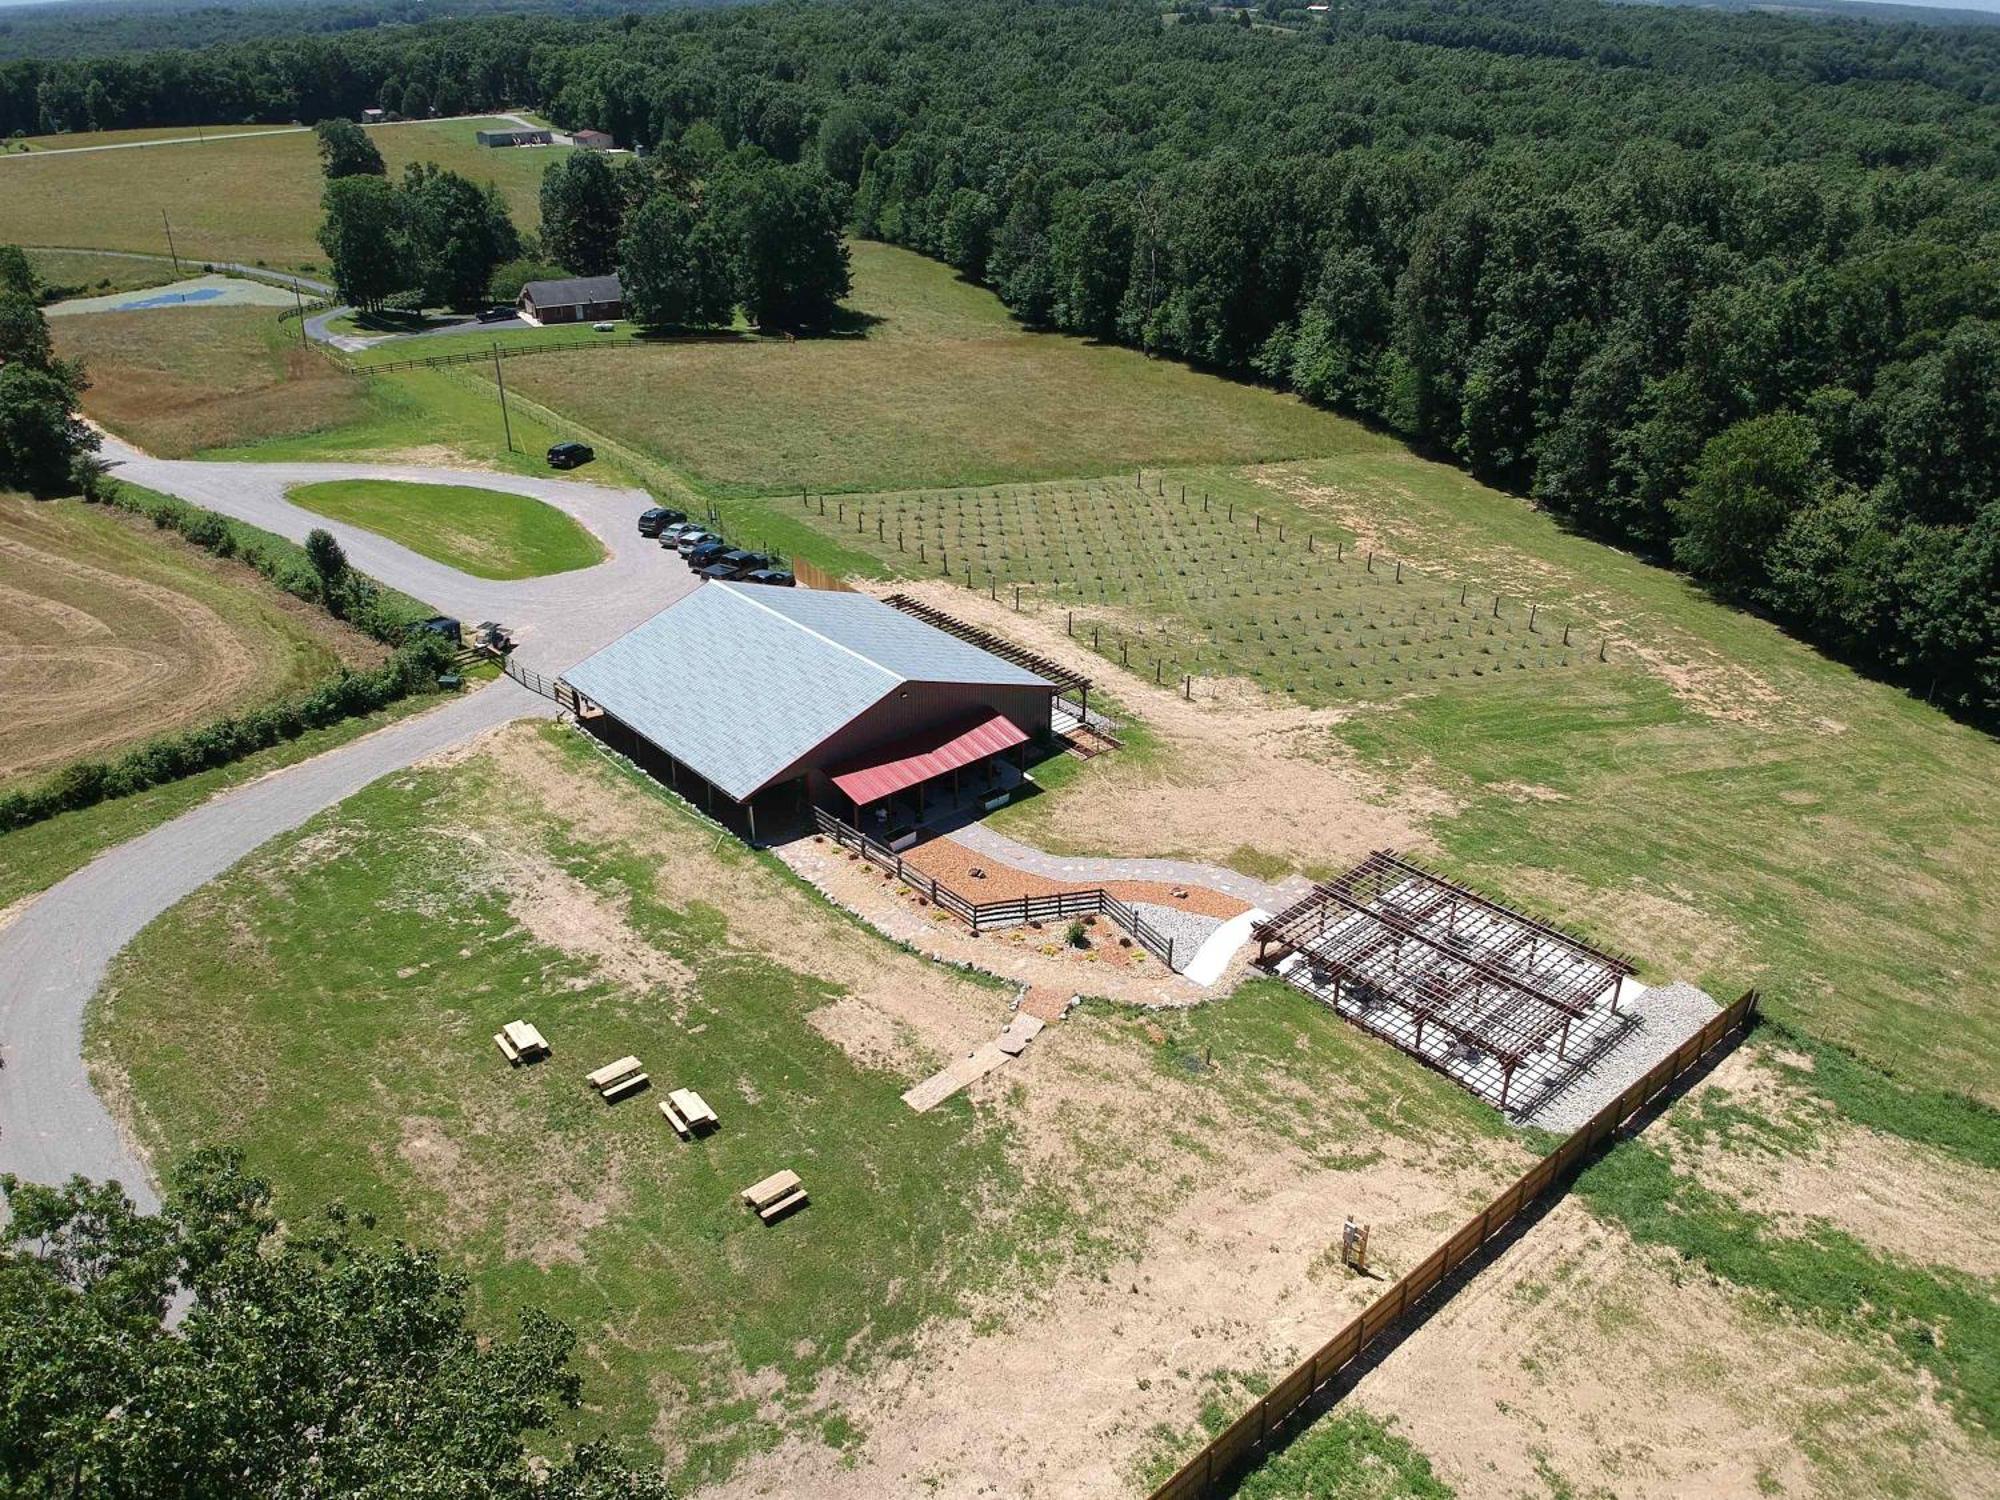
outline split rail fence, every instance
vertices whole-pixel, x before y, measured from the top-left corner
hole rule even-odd
[[[1714,1017],[1698,1032],[1627,1089],[1531,1169],[1285,1377],[1155,1491],[1149,1500],[1207,1500],[1223,1485],[1242,1475],[1267,1452],[1283,1425],[1349,1368],[1409,1310],[1538,1200],[1568,1181],[1595,1148],[1721,1044],[1748,1026],[1758,1007],[1757,991],[1750,990]]]
[[[1123,902],[1101,887],[1032,897],[976,903],[907,862],[892,849],[817,807],[813,814],[817,831],[858,853],[871,864],[892,875],[948,913],[967,923],[975,932],[1019,926],[1033,922],[1066,920],[1089,915],[1107,915],[1145,949],[1177,973],[1174,939],[1146,922],[1131,904]]]

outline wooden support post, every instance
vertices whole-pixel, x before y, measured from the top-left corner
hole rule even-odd
[[[1601,637],[1598,659],[1601,663],[1607,660],[1606,653],[1606,641]]]
[[[1399,585],[1402,581],[1403,563],[1399,559],[1396,564],[1395,580]]]
[[[757,840],[754,799],[744,804],[748,821],[750,841],[753,843]]]
[[[1530,633],[1536,633],[1536,622],[1538,611],[1538,604],[1531,603],[1530,619],[1528,623],[1528,629]]]

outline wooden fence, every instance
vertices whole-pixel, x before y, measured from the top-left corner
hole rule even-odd
[[[562,679],[549,677],[522,666],[510,656],[503,660],[503,672],[532,691],[552,700],[574,714],[580,709],[575,689]]]
[[[904,860],[894,850],[816,807],[814,817],[816,829],[931,900],[936,906],[966,922],[975,932],[1024,925],[1031,922],[1067,920],[1089,915],[1107,915],[1146,950],[1176,972],[1174,939],[1146,922],[1133,907],[1100,888],[977,903]]]
[[[485,349],[390,361],[372,362],[365,359],[350,361],[350,366],[359,373],[374,374],[424,368],[435,368],[476,363],[490,363],[494,358],[494,347]],[[597,339],[583,338],[510,345],[496,343],[500,359],[507,359],[535,354],[587,348],[598,349],[638,347],[630,340],[608,340],[601,335]]]
[[[1205,1500],[1263,1456],[1283,1424],[1336,1379],[1409,1310],[1536,1201],[1568,1181],[1596,1147],[1722,1043],[1746,1027],[1757,1010],[1758,996],[1752,989],[1720,1013],[1515,1182],[1290,1373],[1151,1494],[1150,1500]]]

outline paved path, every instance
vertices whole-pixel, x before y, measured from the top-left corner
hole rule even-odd
[[[998,832],[984,824],[974,823],[952,830],[950,837],[990,858],[1022,871],[1061,881],[1101,884],[1130,880],[1201,886],[1223,892],[1267,912],[1279,912],[1311,891],[1313,883],[1298,875],[1274,885],[1232,871],[1192,861],[1148,858],[1105,858],[1048,854]]]
[[[269,136],[307,133],[313,126],[288,125],[250,130],[229,130],[210,135],[190,135],[74,147],[35,148],[29,151],[0,154],[0,161],[190,144],[207,145]],[[418,125],[492,119],[507,121],[523,129],[544,129],[516,113],[482,113],[421,120],[384,121],[364,126],[365,130],[388,129],[403,125]],[[551,132],[560,144],[571,144],[571,138],[559,132]]]
[[[633,520],[649,501],[645,493],[564,480],[361,464],[226,464],[158,461],[110,439],[103,450],[121,476],[299,540],[316,525],[334,532],[358,569],[470,621],[493,618],[517,628],[522,661],[552,675],[693,589],[696,581],[676,556],[636,537]],[[147,1172],[89,1085],[80,1054],[84,1012],[116,954],[149,922],[263,844],[392,771],[513,718],[551,714],[554,706],[505,678],[464,698],[230,791],[101,856],[29,903],[0,933],[0,1040],[7,1064],[0,1076],[0,1168],[39,1181],[60,1181],[73,1173],[119,1180],[140,1202],[156,1202]],[[471,483],[536,496],[574,515],[605,543],[608,558],[593,568],[506,584],[473,579],[373,534],[305,512],[283,498],[288,485],[320,479],[373,477]]]

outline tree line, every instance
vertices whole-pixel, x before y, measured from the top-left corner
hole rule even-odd
[[[1667,560],[1859,664],[1975,717],[2000,712],[2000,134],[2000,39],[1991,28],[1880,26],[1552,0],[1359,0],[1291,31],[1215,24],[1127,0],[864,0],[605,20],[507,18],[98,61],[0,67],[0,121],[150,123],[289,112],[305,119],[377,104],[416,114],[519,103],[650,146],[755,150],[777,167],[808,167],[846,191],[852,228],[943,258],[994,289],[1025,320],[1256,378],[1363,417],[1599,535]],[[712,233],[705,179],[646,214],[665,242],[687,246]],[[713,290],[670,264],[657,268],[666,299],[700,312]]]

